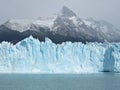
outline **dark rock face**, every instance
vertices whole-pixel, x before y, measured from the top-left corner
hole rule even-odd
[[[64,5],[61,11],[61,16],[65,17],[69,17],[76,16],[76,14],[71,10],[65,6]]]
[[[56,33],[56,34],[53,32],[51,32],[47,31],[49,32],[44,32],[44,29],[41,28],[38,33],[38,31],[36,31],[28,30],[24,32],[21,33],[21,32],[10,30],[6,28],[5,28],[1,30],[0,28],[0,42],[5,41],[12,42],[14,44],[30,36],[31,35],[36,38],[37,38],[41,41],[44,41],[45,40],[45,36],[46,37],[50,38],[53,42],[57,44],[60,43],[67,41],[75,42],[79,42],[80,41],[85,43],[85,41],[81,39],[70,37],[72,36],[67,36],[61,35]]]

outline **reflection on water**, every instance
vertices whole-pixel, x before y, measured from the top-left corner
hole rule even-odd
[[[97,74],[65,74],[0,74],[0,90],[120,90],[120,74],[108,73],[99,73]]]

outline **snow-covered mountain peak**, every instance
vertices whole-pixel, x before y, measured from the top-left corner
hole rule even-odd
[[[36,19],[13,19],[8,21],[2,25],[0,27],[0,40],[2,41],[6,40],[7,41],[16,42],[23,39],[24,38],[30,36],[28,35],[32,35],[40,40],[44,40],[46,36],[53,40],[56,43],[61,43],[65,41],[73,41],[73,42],[77,41],[81,41],[85,43],[86,41],[93,42],[93,41],[104,42],[105,40],[111,42],[115,42],[120,41],[119,36],[120,38],[120,31],[114,27],[113,26],[113,25],[105,21],[99,21],[95,20],[92,18],[83,19],[78,16],[71,10],[68,7],[64,6],[63,5],[61,12],[62,13],[51,15],[53,16],[45,17],[40,17]],[[8,35],[13,38],[7,38],[5,38],[9,36]],[[18,38],[19,39],[15,39],[14,37]],[[110,37],[113,36],[115,37]],[[14,32],[15,31],[17,32]]]
[[[61,12],[61,16],[66,17],[72,17],[77,15],[71,10],[67,7],[65,6],[63,6]]]
[[[33,19],[13,19],[9,20],[2,25],[6,27],[9,29],[16,31],[23,32],[30,29],[31,28],[33,27],[31,26],[42,27],[47,27],[52,28],[54,21],[56,17],[52,18],[54,17],[49,17],[45,18]]]
[[[22,19],[12,19],[10,20],[9,20],[3,24],[4,26],[12,30],[16,30],[17,31],[22,32],[29,29],[31,24],[33,21],[34,20]]]

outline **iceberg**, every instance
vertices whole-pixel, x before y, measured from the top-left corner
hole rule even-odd
[[[88,43],[84,44],[80,42],[74,42],[76,43],[68,42],[64,42],[61,44],[56,44],[52,42],[49,38],[45,38],[45,42],[41,42],[37,39],[36,39],[31,36],[21,41],[14,45],[12,43],[6,42],[5,41],[0,44],[0,73],[95,73],[107,71],[112,72],[120,72],[120,43],[111,43],[107,42],[101,43],[93,42],[95,43]]]

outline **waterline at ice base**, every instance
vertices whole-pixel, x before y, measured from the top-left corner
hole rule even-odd
[[[5,41],[0,44],[0,73],[52,73],[50,74],[59,73],[77,73],[75,74],[84,73],[89,73],[108,72],[114,72],[119,73],[120,71],[120,43],[107,43],[109,42],[99,43],[96,42],[92,43],[88,43],[84,44],[80,42],[73,43],[71,42],[64,42],[61,44],[56,44],[52,42],[49,38],[45,38],[45,42],[41,42],[37,39],[36,39],[31,36],[21,41],[14,45],[12,43],[6,42]]]

